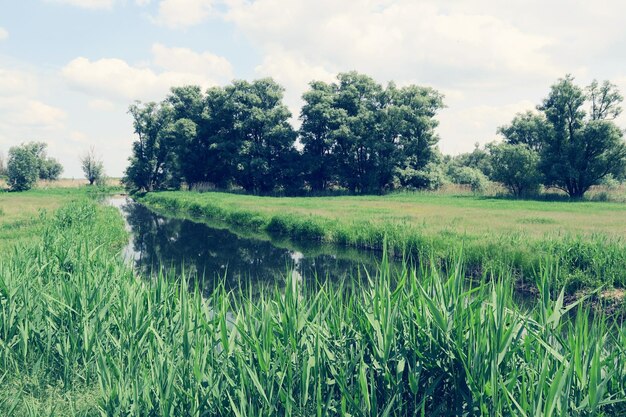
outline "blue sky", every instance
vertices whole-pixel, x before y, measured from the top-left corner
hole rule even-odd
[[[273,77],[286,88],[286,102],[297,116],[301,94],[312,79],[331,81],[338,71],[357,70],[371,75],[381,82],[413,83],[432,86],[445,93],[447,107],[439,116],[440,147],[446,154],[472,150],[474,142],[484,143],[497,139],[496,129],[519,112],[533,108],[547,93],[549,87],[557,78],[571,72],[583,86],[595,78],[612,80],[626,93],[626,29],[622,22],[626,6],[619,0],[593,2],[521,0],[502,2],[490,0],[354,0],[341,2],[334,0],[0,0],[0,152],[6,154],[9,147],[32,139],[49,143],[49,153],[65,165],[65,177],[80,177],[79,156],[92,146],[102,155],[109,176],[120,176],[125,168],[133,139],[132,121],[126,111],[133,100],[161,100],[171,86],[193,83],[206,87],[226,83],[235,78]],[[616,122],[626,128],[623,116]]]

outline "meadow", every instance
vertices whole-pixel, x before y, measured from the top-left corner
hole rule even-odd
[[[536,303],[522,307],[515,301],[511,275],[505,270],[491,269],[468,285],[462,261],[445,273],[435,267],[435,262],[390,271],[386,257],[368,279],[304,285],[291,278],[254,296],[245,285],[231,293],[219,288],[206,298],[197,290],[190,290],[185,274],[148,280],[137,277],[118,255],[127,238],[120,214],[83,196],[43,215],[37,239],[17,242],[17,250],[3,252],[0,258],[0,415],[15,416],[349,416],[562,416],[623,415],[626,411],[626,328],[615,318],[591,313],[582,300],[567,304],[563,291],[551,296],[555,264],[541,268]]]
[[[153,208],[177,215],[186,215],[201,220],[220,222],[232,227],[300,240],[316,241],[354,247],[381,250],[384,241],[394,255],[424,260],[434,259],[440,267],[462,257],[469,275],[480,276],[484,270],[494,267],[510,267],[515,281],[535,283],[542,265],[549,263],[558,265],[559,273],[553,277],[553,291],[565,287],[568,294],[600,286],[623,288],[626,284],[626,205],[621,203],[589,201],[582,202],[517,200],[468,194],[402,193],[378,196],[304,197],[278,198],[219,193],[161,192],[144,194],[139,200]]]

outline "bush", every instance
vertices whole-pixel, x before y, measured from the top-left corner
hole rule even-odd
[[[525,144],[511,144],[503,143],[501,144],[490,144],[489,149],[491,154],[492,166],[491,179],[501,183],[516,197],[520,197],[537,194],[539,190],[541,182],[541,175],[538,168],[540,158],[538,153],[530,148]]]
[[[441,165],[436,163],[431,162],[422,169],[418,170],[408,167],[402,169],[398,169],[396,173],[396,178],[399,183],[398,186],[409,189],[420,189],[435,190],[440,188],[447,181]]]
[[[483,192],[489,183],[488,178],[478,169],[465,166],[460,167],[451,167],[449,174],[451,181],[456,184],[469,186],[473,192]]]
[[[9,187],[13,191],[25,191],[31,189],[35,184],[39,175],[39,162],[37,156],[26,147],[22,146],[17,147],[12,147],[9,151],[9,156],[7,166],[7,174]]]

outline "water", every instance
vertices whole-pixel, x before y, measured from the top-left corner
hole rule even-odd
[[[140,274],[150,277],[162,268],[177,273],[184,270],[186,276],[196,277],[205,293],[210,293],[216,284],[223,282],[228,289],[238,288],[240,283],[251,284],[256,288],[283,284],[286,277],[293,277],[299,280],[339,280],[343,278],[366,277],[367,272],[375,273],[381,254],[377,252],[276,240],[266,236],[246,236],[242,233],[189,220],[163,216],[126,197],[114,197],[107,202],[119,209],[125,219],[127,228],[131,236],[129,243],[124,250],[124,256]]]

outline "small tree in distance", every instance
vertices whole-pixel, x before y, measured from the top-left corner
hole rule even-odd
[[[530,196],[538,193],[542,178],[538,168],[539,162],[539,154],[531,148],[525,143],[517,143],[515,144],[505,143],[487,145],[491,155],[492,168],[491,179],[501,183],[516,197],[521,197]]]
[[[25,191],[31,189],[35,184],[38,178],[39,170],[39,161],[36,154],[26,145],[22,145],[10,148],[7,166],[7,174],[9,186],[12,191]]]
[[[4,156],[0,151],[0,178],[3,178],[6,174],[6,170]]]
[[[104,170],[103,163],[100,157],[96,154],[95,150],[92,146],[80,159],[82,169],[85,175],[85,178],[89,181],[89,185],[93,185],[95,183],[100,183],[104,178]]]

